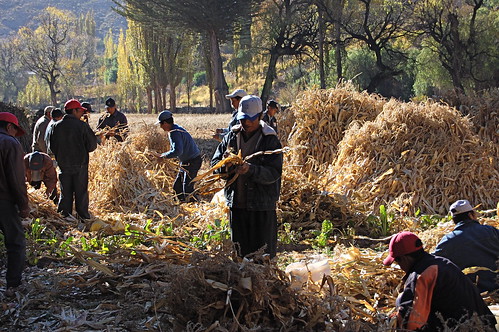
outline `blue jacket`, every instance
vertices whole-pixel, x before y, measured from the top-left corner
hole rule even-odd
[[[247,192],[247,209],[254,211],[263,211],[274,210],[280,193],[280,188],[283,160],[282,154],[270,154],[254,157],[248,161],[251,165],[248,174],[248,179],[245,185]],[[239,124],[232,127],[231,131],[227,134],[217,148],[211,161],[212,166],[222,160],[224,153],[228,150],[235,152],[239,151],[238,142],[241,125]],[[261,120],[260,122],[262,133],[260,140],[256,143],[256,151],[270,151],[278,149],[282,147],[280,142],[274,130]],[[227,205],[232,209],[236,185],[236,181],[224,189]]]
[[[448,258],[461,269],[469,267],[485,267],[493,271],[498,269],[496,262],[499,258],[499,230],[492,226],[486,225],[482,225],[476,221],[470,219],[459,222],[455,227],[453,231],[445,235],[438,244],[434,254],[440,256]],[[496,281],[497,274],[490,271],[477,271],[479,272],[467,275],[475,282],[477,278],[477,285],[480,291],[491,291],[499,288],[499,286]]]
[[[161,155],[162,158],[174,158],[178,157],[181,162],[186,162],[195,158],[200,155],[200,151],[193,138],[185,129],[178,125],[174,123],[173,128],[169,133],[170,145],[170,151],[166,152]]]

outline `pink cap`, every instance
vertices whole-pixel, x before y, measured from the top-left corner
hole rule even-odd
[[[395,259],[395,258],[412,253],[419,250],[423,248],[421,240],[416,235],[408,231],[404,231],[397,234],[392,237],[389,246],[389,254],[387,258],[383,262],[384,265],[391,265]]]

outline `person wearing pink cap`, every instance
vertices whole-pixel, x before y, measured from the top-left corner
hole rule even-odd
[[[66,102],[64,106],[66,114],[60,121],[54,123],[47,134],[48,146],[48,151],[55,156],[59,169],[59,182],[61,191],[58,206],[58,212],[65,217],[73,216],[73,196],[77,214],[80,219],[90,219],[89,206],[88,181],[88,175],[89,153],[95,150],[97,146],[97,138],[87,122],[81,120],[85,110],[81,105],[79,101],[75,99],[71,99]]]
[[[434,254],[440,256],[448,258],[461,269],[472,267],[480,267],[485,269],[466,274],[477,286],[480,292],[489,291],[493,291],[499,289],[498,279],[499,273],[495,272],[498,268],[497,263],[499,260],[499,230],[493,226],[480,224],[478,220],[478,216],[468,200],[458,200],[451,205],[449,209],[455,226],[453,230],[447,234],[445,234],[436,247]]]
[[[23,150],[19,142],[15,137],[22,136],[25,132],[19,125],[18,119],[14,114],[6,112],[0,112],[0,225],[0,229],[3,233],[5,246],[7,250],[6,296],[13,296],[17,287],[21,285],[22,275],[25,262],[25,240],[24,231],[21,222],[20,217],[24,218],[29,216],[29,211],[27,191],[24,172]]]
[[[475,285],[463,274],[459,268],[446,258],[432,255],[424,251],[422,242],[414,233],[404,231],[392,236],[389,246],[389,255],[383,260],[383,265],[390,265],[395,261],[406,274],[403,279],[405,281],[403,290],[396,300],[397,314],[397,327],[404,330],[415,331],[437,331],[442,330],[446,327],[451,328],[471,319],[475,313],[481,320],[476,327],[484,331],[494,331],[496,321],[494,316],[481,297]]]

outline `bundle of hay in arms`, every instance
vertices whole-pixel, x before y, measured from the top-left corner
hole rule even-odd
[[[263,155],[278,154],[288,152],[290,148],[283,148],[270,151],[259,151],[243,158],[240,150],[237,155],[231,152],[223,159],[204,173],[199,175],[191,181],[196,182],[197,192],[203,195],[207,195],[215,193],[229,186],[237,180],[239,174],[235,174],[224,186],[213,187],[219,180],[226,179],[231,175],[235,173],[235,170],[231,170],[227,173],[212,173],[217,170],[224,167],[228,168],[232,166],[236,166],[241,165],[245,162],[250,160],[255,157]]]

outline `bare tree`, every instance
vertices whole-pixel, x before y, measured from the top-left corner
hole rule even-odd
[[[266,26],[269,30],[267,34],[269,41],[267,51],[270,57],[264,84],[261,95],[261,98],[264,103],[268,100],[272,89],[273,82],[276,76],[276,66],[279,58],[286,55],[293,56],[297,56],[305,54],[315,47],[318,30],[316,12],[310,5],[310,1],[298,0],[274,0],[268,1],[258,18],[264,22],[261,26]]]
[[[424,0],[416,2],[414,11],[417,29],[421,30],[435,42],[430,46],[436,53],[442,65],[450,75],[454,88],[462,93],[465,93],[465,81],[470,81],[473,85],[480,87],[482,82],[489,86],[497,85],[491,72],[482,70],[486,62],[495,59],[496,65],[499,56],[497,50],[497,29],[492,25],[487,25],[484,13],[495,11],[493,1],[479,0],[472,0],[460,1],[452,0],[434,1]]]
[[[48,7],[34,20],[40,24],[35,30],[25,27],[21,28],[18,33],[21,48],[20,57],[23,64],[28,70],[33,72],[47,83],[50,91],[51,99],[52,104],[57,105],[57,95],[61,92],[58,86],[58,80],[62,73],[63,59],[66,54],[71,30],[73,27],[70,13],[61,11],[55,8]]]

